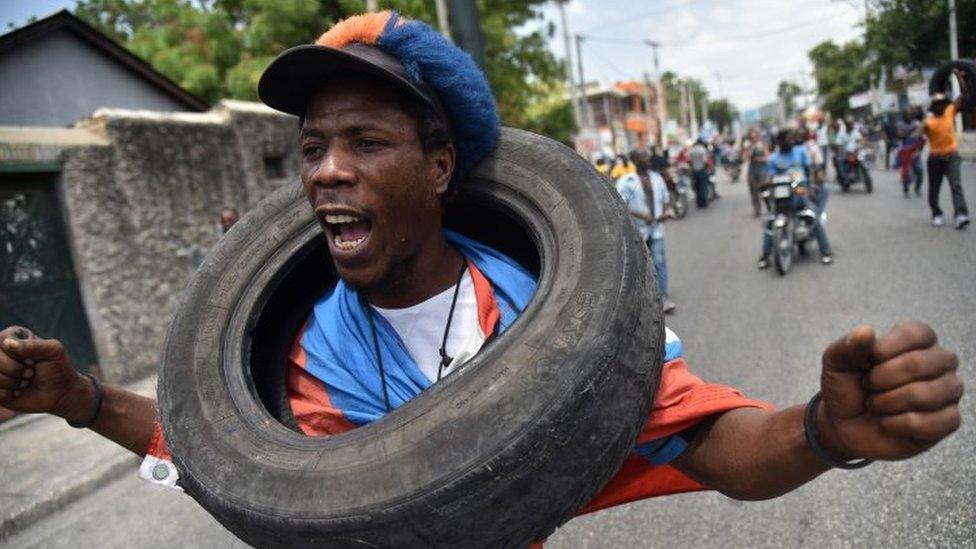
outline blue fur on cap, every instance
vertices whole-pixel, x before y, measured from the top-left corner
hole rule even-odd
[[[436,92],[448,113],[454,136],[456,152],[456,166],[450,185],[450,189],[456,189],[461,180],[493,150],[499,132],[500,122],[493,96],[486,78],[470,56],[424,23],[411,20],[383,32],[377,44],[380,48],[400,60],[410,77],[417,81],[423,81]]]

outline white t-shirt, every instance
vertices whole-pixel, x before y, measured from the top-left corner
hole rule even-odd
[[[387,309],[373,306],[392,326],[404,344],[407,351],[422,371],[432,382],[437,380],[441,358],[439,352],[448,318],[455,289],[453,285],[444,291],[416,305],[399,309]],[[486,338],[480,329],[474,285],[469,272],[465,272],[462,279],[446,345],[446,353],[454,359],[442,372],[442,377],[474,356],[481,348]]]

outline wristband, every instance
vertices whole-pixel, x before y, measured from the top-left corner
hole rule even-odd
[[[816,456],[828,466],[841,469],[857,469],[865,467],[875,460],[865,458],[857,461],[847,461],[839,460],[830,455],[828,451],[820,445],[818,438],[819,434],[816,428],[815,421],[816,411],[821,400],[821,393],[818,391],[811,399],[808,404],[804,419],[804,429],[805,437],[809,447]]]
[[[80,422],[71,421],[66,419],[66,421],[71,427],[80,429],[89,428],[93,425],[99,414],[101,409],[104,395],[103,387],[100,381],[92,375],[87,373],[82,373],[81,375],[85,376],[92,382],[95,392],[95,404],[93,412],[88,421]]]

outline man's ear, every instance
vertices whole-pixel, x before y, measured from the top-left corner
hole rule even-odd
[[[456,159],[456,152],[453,144],[449,143],[432,151],[431,152],[431,167],[435,192],[439,195],[444,195],[452,178]]]

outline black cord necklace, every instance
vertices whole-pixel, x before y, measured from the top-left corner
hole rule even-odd
[[[455,286],[450,309],[445,328],[439,353],[441,357],[436,381],[440,381],[444,369],[453,361],[453,357],[447,354],[446,345],[452,322],[461,283],[467,268],[466,260],[462,266]],[[366,302],[364,297],[360,296],[360,300],[366,312],[371,331],[375,355],[378,367],[387,414],[392,410],[389,397],[385,371],[379,344],[378,335],[373,317],[373,308]]]

